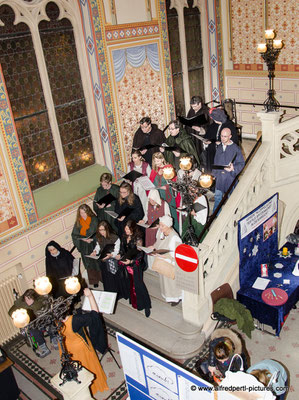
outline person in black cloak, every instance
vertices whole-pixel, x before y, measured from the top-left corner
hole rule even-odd
[[[54,298],[61,296],[66,297],[70,295],[65,291],[64,283],[65,279],[72,276],[74,256],[67,250],[61,247],[58,243],[54,241],[50,241],[47,245],[45,250],[46,256],[46,274],[52,284],[52,294]]]

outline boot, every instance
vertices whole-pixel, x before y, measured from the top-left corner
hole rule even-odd
[[[50,354],[51,352],[47,346],[46,343],[42,343],[44,344],[39,345],[38,349],[36,351],[36,355],[41,358],[43,358]]]

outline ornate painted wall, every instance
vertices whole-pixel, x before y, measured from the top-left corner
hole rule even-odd
[[[299,55],[297,50],[298,46],[298,2],[294,0],[254,0],[250,1],[240,0],[230,0],[231,10],[230,15],[222,16],[230,21],[231,27],[232,57],[232,70],[225,70],[225,78],[226,96],[241,102],[263,103],[267,97],[268,83],[267,68],[257,50],[258,43],[264,43],[265,20],[268,28],[275,29],[278,38],[283,40],[284,44],[278,59],[275,70],[274,88],[276,92],[275,96],[281,105],[294,106],[299,104]],[[261,124],[255,113],[263,108],[258,106],[254,107],[247,105],[237,105],[238,121],[243,127],[243,135],[254,139],[257,132],[261,130]],[[290,118],[299,114],[295,109],[286,109],[286,118]]]

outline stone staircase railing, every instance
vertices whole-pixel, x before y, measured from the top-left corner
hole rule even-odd
[[[274,193],[284,189],[284,185],[292,185],[297,181],[297,194],[299,187],[299,157],[298,138],[299,116],[279,124],[280,113],[258,113],[263,125],[262,143],[249,164],[245,168],[239,182],[220,213],[212,225],[203,243],[199,245],[199,287],[202,293],[194,294],[185,291],[183,306],[183,315],[185,320],[203,326],[208,319],[211,312],[211,305],[210,292],[225,282],[229,282],[234,290],[238,290],[238,255],[237,236],[238,220],[244,216]]]

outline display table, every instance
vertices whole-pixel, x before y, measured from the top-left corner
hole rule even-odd
[[[237,293],[237,300],[247,307],[251,312],[252,316],[257,319],[260,323],[268,325],[274,329],[277,336],[279,336],[281,329],[287,315],[299,299],[299,277],[294,276],[292,273],[296,263],[298,261],[299,257],[293,254],[295,246],[290,243],[286,243],[283,247],[287,247],[291,254],[287,257],[282,256],[281,250],[271,258],[271,265],[268,271],[268,278],[270,281],[267,286],[267,288],[282,288],[286,293],[288,298],[286,302],[279,306],[275,306],[267,304],[262,299],[263,290],[253,289],[252,286],[257,277],[256,275],[252,276],[247,280],[246,285],[243,285]],[[288,284],[282,282],[287,279],[291,282]],[[277,263],[279,268],[283,265],[282,269],[275,267]],[[281,277],[274,277],[278,274],[281,274]]]
[[[8,358],[7,357],[6,361],[1,364],[0,365],[0,376],[1,396],[1,400],[13,400],[18,399],[18,398],[20,391],[18,387],[13,373],[11,367],[14,363]]]

